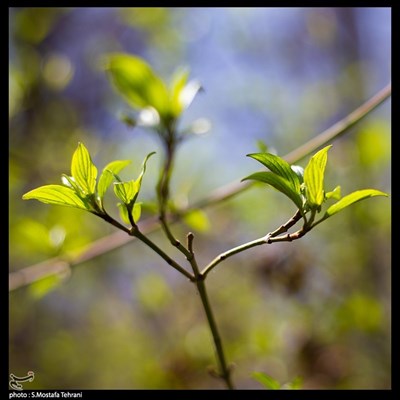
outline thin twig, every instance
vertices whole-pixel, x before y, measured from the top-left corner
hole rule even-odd
[[[347,130],[367,116],[370,112],[391,96],[391,85],[390,83],[372,97],[344,118],[304,144],[296,148],[296,149],[284,156],[285,160],[291,164],[297,162],[321,147],[344,134]]]
[[[231,379],[230,370],[227,365],[223,349],[223,346],[211,305],[208,299],[204,278],[200,274],[193,248],[194,235],[190,232],[187,236],[187,248],[180,243],[174,236],[169,227],[166,215],[166,210],[169,199],[169,187],[175,154],[174,135],[174,131],[169,131],[168,139],[165,145],[167,150],[165,164],[161,174],[157,188],[160,212],[159,219],[165,234],[172,244],[185,255],[193,270],[194,276],[192,280],[195,284],[200,297],[202,304],[213,339],[220,371],[219,376],[225,383],[228,389],[234,389],[233,383]],[[146,237],[137,236],[140,240],[145,241]]]
[[[175,261],[171,258],[153,242],[142,233],[140,232],[138,228],[137,228],[133,230],[131,234],[147,245],[149,247],[152,249],[159,255],[171,266],[192,281],[194,280],[194,276],[187,271]]]
[[[191,265],[193,270],[193,272],[196,278],[200,275],[200,273],[196,258],[194,252],[193,248],[193,244],[194,236],[192,232],[189,232],[187,236],[187,244],[190,255],[189,259],[188,257],[187,259]]]
[[[216,257],[205,267],[201,273],[202,276],[206,277],[208,273],[220,263],[230,257],[246,250],[257,246],[262,245],[267,243],[266,237],[262,237],[262,238],[254,240],[231,249],[221,254]]]
[[[127,207],[128,214],[130,217],[130,222],[132,226],[130,229],[121,224],[104,211],[103,213],[99,214],[95,214],[104,220],[109,223],[131,236],[135,237],[144,243],[160,256],[162,258],[171,266],[179,272],[188,278],[192,281],[194,280],[194,276],[187,271],[174,260],[170,257],[160,248],[152,241],[144,235],[142,233],[139,228],[135,223],[130,211]]]
[[[231,257],[248,249],[258,246],[266,244],[271,244],[275,242],[292,241],[300,238],[306,234],[311,229],[309,225],[305,223],[301,229],[291,234],[287,234],[282,236],[277,236],[282,233],[287,232],[289,228],[293,226],[301,219],[301,214],[298,210],[295,215],[284,224],[275,230],[260,238],[246,243],[231,249],[219,255],[212,260],[203,270],[201,274],[204,278],[219,264],[226,259]]]
[[[164,166],[161,170],[160,177],[157,186],[157,193],[159,205],[159,221],[164,232],[171,244],[184,254],[187,259],[191,257],[190,253],[173,234],[168,224],[167,211],[167,205],[169,200],[170,182],[174,161],[176,148],[176,144],[174,140],[174,135],[171,130],[167,135],[167,139],[164,145],[166,150]]]
[[[231,370],[227,365],[225,357],[222,343],[221,339],[210,304],[207,293],[204,279],[198,279],[195,283],[202,302],[203,308],[205,312],[209,327],[212,334],[216,352],[216,357],[218,361],[220,371],[218,375],[225,383],[228,389],[235,389],[231,377]]]
[[[277,229],[271,233],[270,232],[270,237],[275,237],[281,234],[282,233],[286,232],[299,221],[302,217],[300,210],[297,210],[297,211],[294,216],[290,219],[284,224],[282,225]]]

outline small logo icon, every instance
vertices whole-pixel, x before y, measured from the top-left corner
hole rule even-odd
[[[20,382],[32,382],[34,379],[34,373],[33,371],[29,371],[27,374],[27,376],[21,377],[17,377],[16,375],[12,374],[10,374],[10,379],[9,384],[12,389],[17,390],[23,390],[23,387]]]

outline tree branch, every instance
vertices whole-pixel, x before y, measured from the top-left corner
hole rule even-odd
[[[213,269],[220,263],[236,254],[240,253],[246,250],[260,245],[269,244],[280,241],[291,241],[299,238],[305,234],[309,230],[303,226],[303,228],[297,232],[283,236],[277,236],[280,234],[287,231],[301,219],[301,215],[300,211],[297,211],[294,216],[285,223],[275,230],[260,238],[246,243],[231,249],[221,254],[216,257],[205,267],[201,273],[201,276],[206,277],[209,272]]]
[[[78,265],[114,250],[123,246],[135,239],[121,232],[117,232],[95,241],[90,244],[81,252],[70,252],[62,256],[53,258],[18,270],[9,274],[9,290],[11,291],[30,284],[46,277],[60,272],[60,265],[63,269],[66,263],[69,267]],[[389,84],[351,113],[341,120],[306,143],[286,155],[283,158],[291,164],[297,162],[322,146],[346,133],[349,129],[368,115],[387,99],[391,96],[391,84]],[[168,217],[169,223],[174,223],[181,217],[193,209],[200,208],[204,208],[224,201],[244,191],[250,187],[253,183],[241,183],[236,181],[216,189],[207,197],[194,203],[189,207],[181,211],[179,216]],[[151,217],[138,224],[142,233],[147,234],[159,228],[156,218]]]
[[[176,148],[176,144],[174,140],[174,135],[171,127],[166,139],[162,139],[165,147],[165,159],[164,166],[161,170],[161,172],[157,186],[157,192],[159,207],[159,221],[164,232],[171,244],[175,247],[189,259],[191,256],[190,252],[187,250],[173,234],[169,227],[167,215],[167,205],[169,200],[170,182],[173,167]]]

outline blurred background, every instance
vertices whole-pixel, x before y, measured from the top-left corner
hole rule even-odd
[[[391,9],[383,8],[9,8],[9,200],[10,272],[67,253],[76,255],[96,239],[112,234],[116,230],[84,211],[21,200],[22,194],[42,184],[59,183],[61,173],[69,173],[71,156],[80,140],[88,147],[99,170],[114,159],[130,159],[134,162],[122,175],[127,179],[137,175],[144,156],[155,149],[158,154],[150,160],[140,199],[152,202],[162,151],[156,136],[146,129],[127,126],[121,119],[132,111],[113,90],[98,60],[107,52],[122,51],[142,56],[167,81],[178,67],[186,66],[204,87],[179,123],[182,129],[200,117],[209,133],[194,135],[181,146],[172,181],[172,199],[179,208],[207,196],[210,191],[261,168],[245,154],[258,151],[257,142],[262,141],[282,156],[339,120],[387,84],[391,77]],[[378,198],[359,203],[326,222],[299,241],[256,248],[220,264],[208,278],[209,294],[225,345],[228,360],[235,364],[233,379],[240,389],[262,388],[251,376],[254,371],[265,372],[283,384],[300,375],[304,388],[377,389],[391,388],[391,239],[391,199]],[[9,293],[9,372],[21,377],[34,370],[35,379],[26,389],[82,389],[223,388],[206,370],[215,363],[211,338],[195,288],[141,243],[132,243],[53,276]],[[230,200],[192,215],[172,228],[182,241],[189,230],[196,232],[195,246],[201,266],[221,252],[270,232],[294,214],[292,203],[275,190],[256,186]],[[387,101],[335,143],[329,154],[326,183],[327,189],[342,185],[342,194],[369,187],[391,193],[391,103]],[[170,254],[182,259],[157,230],[150,237]],[[150,207],[141,218],[152,215]]]

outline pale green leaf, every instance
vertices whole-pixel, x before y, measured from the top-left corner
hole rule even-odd
[[[183,109],[182,104],[180,100],[180,95],[187,82],[188,77],[190,72],[186,69],[179,69],[174,75],[172,80],[170,92],[171,100],[171,108],[172,114],[176,117],[182,113]]]
[[[139,187],[136,181],[132,180],[131,181],[125,182],[115,182],[114,185],[114,191],[117,197],[125,204],[129,205],[133,200],[138,193],[139,191]]]
[[[91,159],[90,155],[86,147],[82,143],[78,143],[78,147],[74,153],[72,158],[71,169],[71,174],[75,181],[81,189],[84,195],[89,195],[95,192],[97,173],[97,168],[93,163]]]
[[[25,200],[35,199],[47,204],[61,205],[66,206],[88,210],[89,208],[81,198],[75,193],[73,189],[60,185],[47,185],[32,190],[21,197]]]
[[[298,176],[295,171],[291,168],[290,164],[278,156],[270,153],[256,153],[246,155],[258,161],[268,168],[270,171],[286,180],[292,190],[296,193],[300,193],[300,181]]]
[[[140,221],[141,213],[141,209],[142,203],[140,202],[136,202],[138,203],[135,203],[132,209],[132,216],[135,223],[138,223],[139,219]]]
[[[98,196],[99,196],[101,200],[104,196],[107,190],[115,178],[114,179],[114,174],[118,174],[121,170],[132,162],[129,160],[117,160],[112,162],[111,162],[105,166],[99,179],[97,187]]]
[[[383,196],[387,197],[387,194],[378,190],[372,189],[362,189],[364,190],[359,190],[345,196],[340,200],[328,208],[325,213],[323,219],[325,219],[337,213],[350,205],[355,203],[361,200],[371,197],[379,196]]]
[[[132,180],[127,182],[121,182],[121,181],[114,183],[114,191],[117,197],[125,204],[132,206],[135,202],[140,190],[143,176],[146,170],[146,166],[148,159],[156,152],[152,152],[147,155],[142,164],[141,172],[140,172],[139,176],[136,180]],[[119,180],[118,176],[114,174],[113,175]]]
[[[168,116],[169,110],[169,94],[166,86],[163,81],[144,60],[136,56],[122,53],[116,53],[108,55],[105,67],[110,77],[113,84],[119,93],[135,108],[144,108],[150,106],[154,107],[163,118]]]
[[[119,209],[121,218],[125,223],[129,225],[130,221],[129,217],[128,210],[125,204],[119,203],[117,205]],[[139,221],[141,214],[141,207],[142,203],[139,202],[134,204],[132,209],[131,214],[135,223]]]
[[[62,183],[66,186],[71,188],[72,189],[73,189],[78,195],[81,191],[74,178],[65,174],[62,174],[61,179]]]
[[[280,389],[281,387],[280,383],[270,376],[262,372],[253,372],[251,376],[265,387],[269,389],[276,390]]]
[[[282,177],[272,172],[257,172],[241,180],[254,180],[266,183],[270,185],[290,198],[296,205],[300,209],[302,209],[302,199],[300,194],[294,191],[292,187],[288,181]]]
[[[340,187],[339,185],[335,187],[334,190],[326,193],[325,194],[326,199],[330,199],[330,198],[338,200],[341,198],[341,185]]]
[[[183,219],[185,223],[195,230],[199,231],[200,232],[205,232],[209,230],[210,228],[210,222],[205,212],[199,209],[196,209],[191,211],[184,215]]]
[[[130,223],[128,211],[126,205],[122,203],[118,203],[117,205],[120,213],[120,218],[121,216],[122,221],[128,225],[130,225]]]
[[[300,183],[301,185],[304,181],[304,170],[301,166],[295,165],[291,165],[291,169],[295,172],[298,177]]]
[[[188,108],[193,101],[198,92],[202,89],[201,83],[196,80],[193,80],[188,83],[185,86],[179,93],[178,102],[182,111]]]
[[[145,158],[142,164],[142,166],[140,174],[136,181],[136,182],[138,186],[138,191],[140,191],[142,181],[145,171],[146,171],[146,167],[148,159],[153,155],[157,153],[155,152],[150,152]]]
[[[308,202],[311,207],[319,207],[324,201],[324,181],[325,169],[327,161],[327,154],[328,150],[333,146],[329,145],[322,149],[312,156],[308,164],[305,169],[304,174],[304,181],[306,188],[306,194]]]

